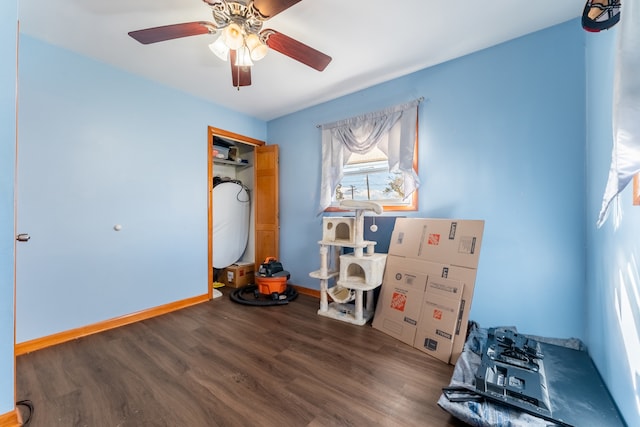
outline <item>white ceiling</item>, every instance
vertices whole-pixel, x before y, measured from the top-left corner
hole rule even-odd
[[[270,120],[371,86],[580,16],[586,0],[448,0],[304,0],[267,21],[263,28],[272,28],[328,54],[334,60],[320,73],[273,50],[252,68],[252,86],[241,88],[238,92],[231,84],[230,66],[213,55],[207,47],[216,36],[201,35],[147,45],[140,44],[127,35],[128,31],[191,21],[212,21],[210,7],[200,0],[19,0],[19,15],[21,32],[59,46],[260,119]]]

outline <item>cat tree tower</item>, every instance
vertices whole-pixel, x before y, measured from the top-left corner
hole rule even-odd
[[[364,241],[364,213],[369,210],[377,214],[382,213],[382,206],[374,201],[341,201],[340,209],[355,211],[355,217],[323,217],[323,238],[318,243],[320,247],[320,270],[311,272],[310,276],[320,280],[320,304],[319,315],[362,326],[371,319],[374,311],[373,302],[373,292],[382,282],[387,254],[375,253],[376,241]],[[353,248],[353,253],[340,255],[342,248]],[[332,302],[328,303],[330,295]]]

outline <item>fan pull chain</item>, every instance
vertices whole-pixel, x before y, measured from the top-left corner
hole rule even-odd
[[[236,67],[237,73],[237,85],[236,87],[238,92],[240,89],[240,67],[238,66]]]

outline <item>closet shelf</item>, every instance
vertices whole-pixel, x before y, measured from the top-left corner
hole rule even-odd
[[[213,161],[214,164],[223,164],[232,166],[240,168],[242,168],[250,166],[250,163],[238,162],[230,160],[229,160],[214,158]]]

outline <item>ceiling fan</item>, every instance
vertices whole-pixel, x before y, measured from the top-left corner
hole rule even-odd
[[[262,28],[265,21],[294,5],[302,0],[203,0],[212,10],[214,22],[198,21],[156,27],[128,32],[130,36],[142,44],[148,44],[196,35],[221,33],[217,39],[209,46],[213,53],[225,61],[228,59],[231,64],[233,87],[251,86],[251,67],[254,61],[262,59],[270,48],[319,71],[323,71],[333,58],[325,54],[275,30]]]

